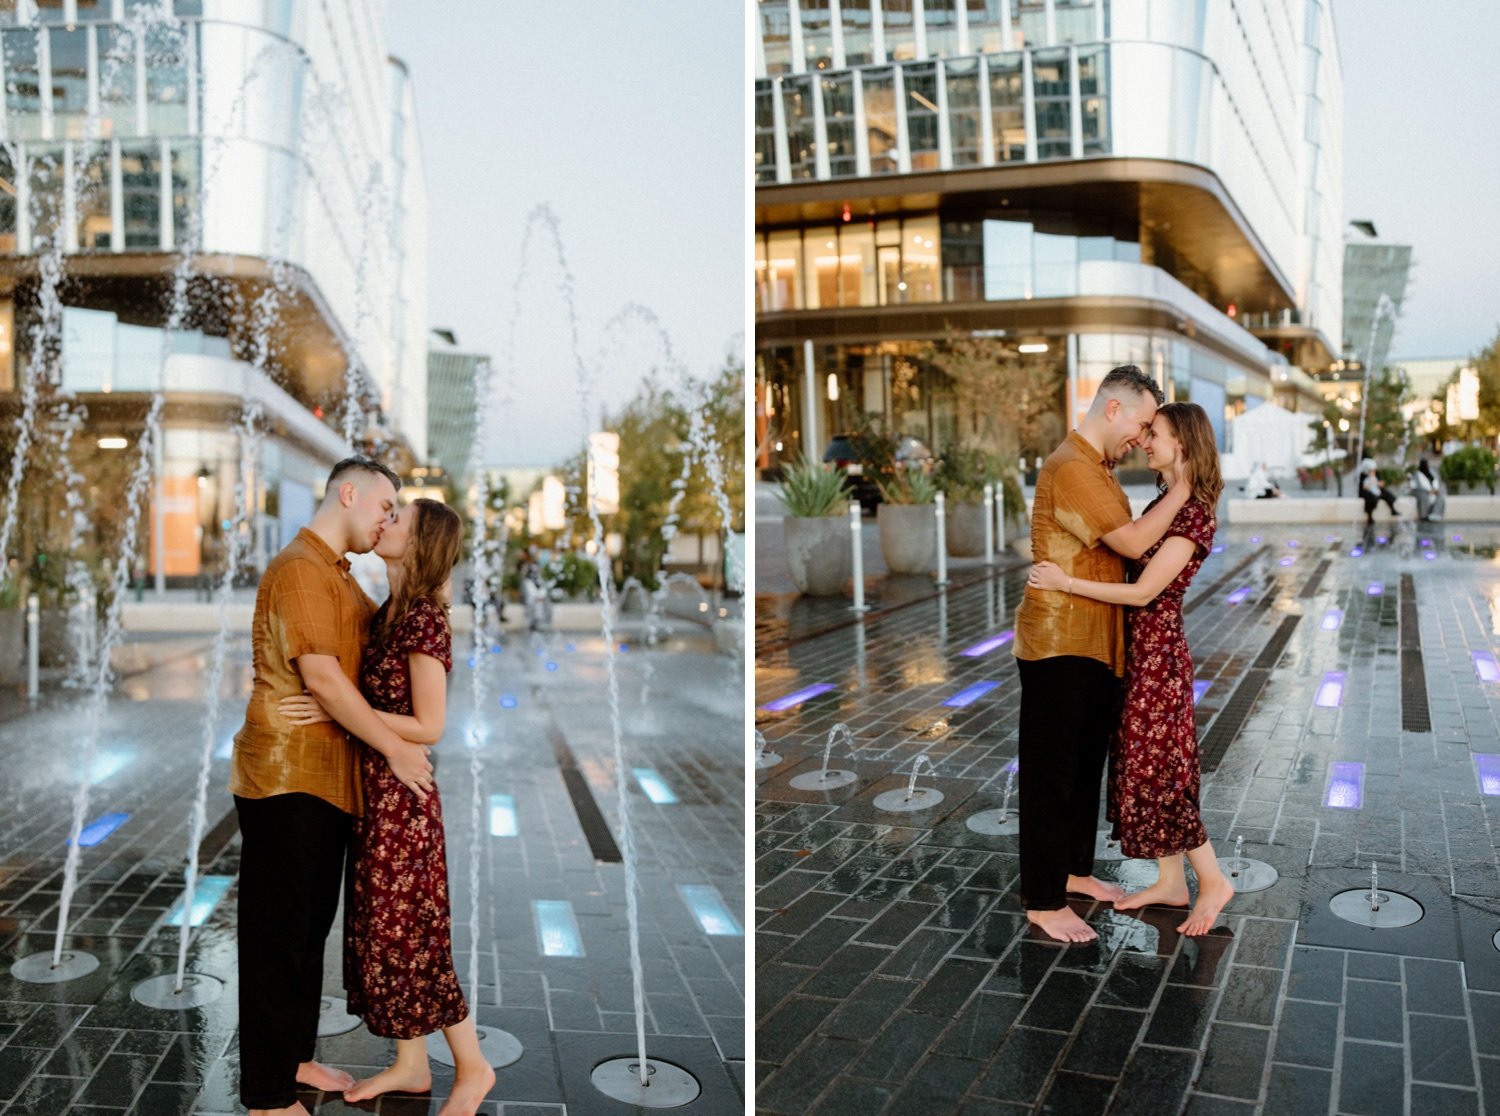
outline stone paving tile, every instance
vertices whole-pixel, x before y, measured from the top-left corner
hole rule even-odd
[[[223,998],[194,1011],[165,1013],[134,1003],[129,990],[139,979],[175,969],[179,932],[160,923],[181,892],[190,804],[202,750],[203,662],[190,655],[123,679],[109,702],[97,751],[89,819],[112,811],[131,815],[105,842],[83,850],[68,942],[101,958],[97,973],[61,985],[26,984],[9,975],[13,959],[51,948],[59,914],[62,867],[78,767],[77,697],[9,714],[0,729],[0,1112],[24,1116],[103,1112],[149,1115],[239,1112],[234,887],[193,935],[188,968],[224,981]],[[596,859],[574,797],[560,776],[557,743],[569,752],[605,825],[618,834],[618,793],[602,644],[596,639],[510,635],[472,668],[461,651],[450,685],[450,732],[434,754],[444,795],[457,966],[467,991],[477,975],[476,1017],[481,1026],[511,1030],[527,1049],[522,1061],[504,1069],[484,1111],[489,1116],[563,1116],[600,1110],[600,1102],[560,1053],[594,1041],[635,1053],[622,865]],[[744,866],[743,701],[736,662],[680,640],[654,649],[631,648],[617,657],[627,764],[654,772],[676,801],[655,803],[630,770],[627,789],[640,859],[641,942],[648,1044],[675,1051],[705,1083],[704,1098],[683,1111],[720,1107],[743,1092],[745,985],[743,936],[704,934],[677,888],[710,885],[741,925]],[[205,873],[235,877],[239,848],[227,792],[228,740],[239,724],[248,676],[248,645],[232,643],[220,722],[212,729]],[[543,956],[531,908],[538,899],[567,899],[574,909],[583,956]],[[321,1058],[361,1074],[390,1060],[392,1046],[362,1029],[319,1041]],[[380,1113],[425,1114],[439,1107],[453,1076],[439,1067],[432,1098],[386,1098]],[[519,833],[513,837],[490,834],[490,795],[512,797]],[[325,992],[342,996],[341,942],[332,934],[325,959]],[[307,1095],[320,1114],[350,1111],[338,1097]],[[484,712],[476,717],[470,684],[482,672]],[[470,724],[477,721],[477,749],[464,746]],[[807,912],[809,927],[826,911]]]
[[[757,1094],[761,1111],[782,1112],[792,1080],[808,1082],[800,1112],[895,1111],[926,1088],[924,1113],[1090,1111],[1205,1114],[1482,1112],[1500,1104],[1500,972],[1490,940],[1500,925],[1500,797],[1481,794],[1474,755],[1500,752],[1500,686],[1480,680],[1472,653],[1500,651],[1500,532],[1401,523],[1367,539],[1348,528],[1226,528],[1188,600],[1187,635],[1205,692],[1196,709],[1201,740],[1224,738],[1203,779],[1204,821],[1222,857],[1243,837],[1245,855],[1270,862],[1282,877],[1270,890],[1237,896],[1211,937],[1190,942],[1174,931],[1182,915],[1159,909],[1124,916],[1093,902],[1073,904],[1101,933],[1098,944],[1067,948],[1038,939],[1019,912],[1014,837],[982,837],[964,824],[971,812],[1000,806],[1016,744],[1019,686],[1008,647],[968,657],[960,652],[1011,626],[1025,572],[1017,569],[934,596],[915,583],[900,587],[902,605],[850,624],[837,601],[778,611],[756,663],[757,726],[787,762],[817,769],[831,729],[843,723],[851,735],[834,739],[831,765],[861,772],[855,795],[789,798],[775,770],[756,789],[757,1004],[770,1042],[778,1006],[818,986],[827,1007],[784,1064],[760,1047],[771,1098]],[[1326,913],[1333,892],[1367,886],[1373,861],[1386,888],[1409,891],[1425,907],[1422,921],[1405,932],[1361,930]],[[925,819],[860,808],[857,827],[846,803],[872,785],[898,786],[921,755],[936,768],[918,782],[972,797]],[[850,1003],[862,1018],[872,982],[897,982],[902,1001],[866,1034],[833,1019]],[[1430,731],[1403,729],[1403,672],[1420,657]],[[1325,805],[1333,762],[1364,765],[1359,808]],[[1101,861],[1100,874],[1138,888],[1155,877],[1153,865]],[[832,691],[784,711],[764,704],[813,683],[832,683]],[[1342,703],[1324,708],[1313,703],[1326,672],[1344,673]],[[998,682],[967,706],[943,703],[976,682]],[[1257,694],[1242,711],[1231,699],[1255,670]],[[1251,591],[1238,606],[1225,599],[1241,586]]]

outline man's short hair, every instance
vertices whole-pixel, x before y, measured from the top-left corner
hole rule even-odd
[[[400,478],[392,469],[382,463],[367,457],[356,455],[341,460],[332,467],[326,484],[325,495],[335,492],[340,484],[349,478],[346,474],[357,473],[385,476],[398,492],[402,485]]]
[[[1150,394],[1158,407],[1164,403],[1164,393],[1155,380],[1136,365],[1128,364],[1114,367],[1104,378],[1099,389],[1099,395],[1107,394],[1119,399],[1128,393],[1132,395]]]

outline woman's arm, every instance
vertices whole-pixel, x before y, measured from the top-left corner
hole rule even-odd
[[[1172,484],[1168,491],[1155,506],[1139,518],[1103,536],[1100,540],[1116,553],[1129,558],[1138,558],[1148,549],[1166,534],[1177,514],[1191,496],[1191,486],[1184,477]]]
[[[1046,590],[1062,591],[1107,603],[1140,607],[1155,599],[1176,577],[1192,558],[1197,544],[1185,537],[1174,536],[1164,541],[1135,583],[1109,583],[1072,578],[1052,562],[1042,562],[1034,566],[1029,581],[1032,586]]]
[[[373,711],[385,727],[408,742],[423,745],[433,745],[441,738],[445,723],[446,673],[440,661],[424,653],[412,652],[408,655],[414,714],[410,716],[378,711]],[[292,723],[302,725],[329,721],[333,719],[314,695],[306,693],[282,699],[277,710]]]

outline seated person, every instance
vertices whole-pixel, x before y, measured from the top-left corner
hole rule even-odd
[[[1263,463],[1255,462],[1245,486],[1245,490],[1247,497],[1256,499],[1275,498],[1282,496],[1281,490]]]

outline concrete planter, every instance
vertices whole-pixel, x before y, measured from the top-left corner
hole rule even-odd
[[[800,592],[810,596],[827,596],[841,594],[852,573],[852,547],[849,520],[846,516],[806,517],[783,517],[785,545],[790,576]]]
[[[25,676],[25,609],[8,609],[0,612],[0,684],[10,685]]]
[[[931,569],[936,559],[936,509],[934,504],[902,505],[883,503],[878,510],[878,525],[882,555],[888,570],[893,573],[925,573]]]
[[[949,555],[955,557],[974,557],[983,555],[984,540],[985,512],[983,504],[961,504],[949,503],[945,509],[947,550]]]

